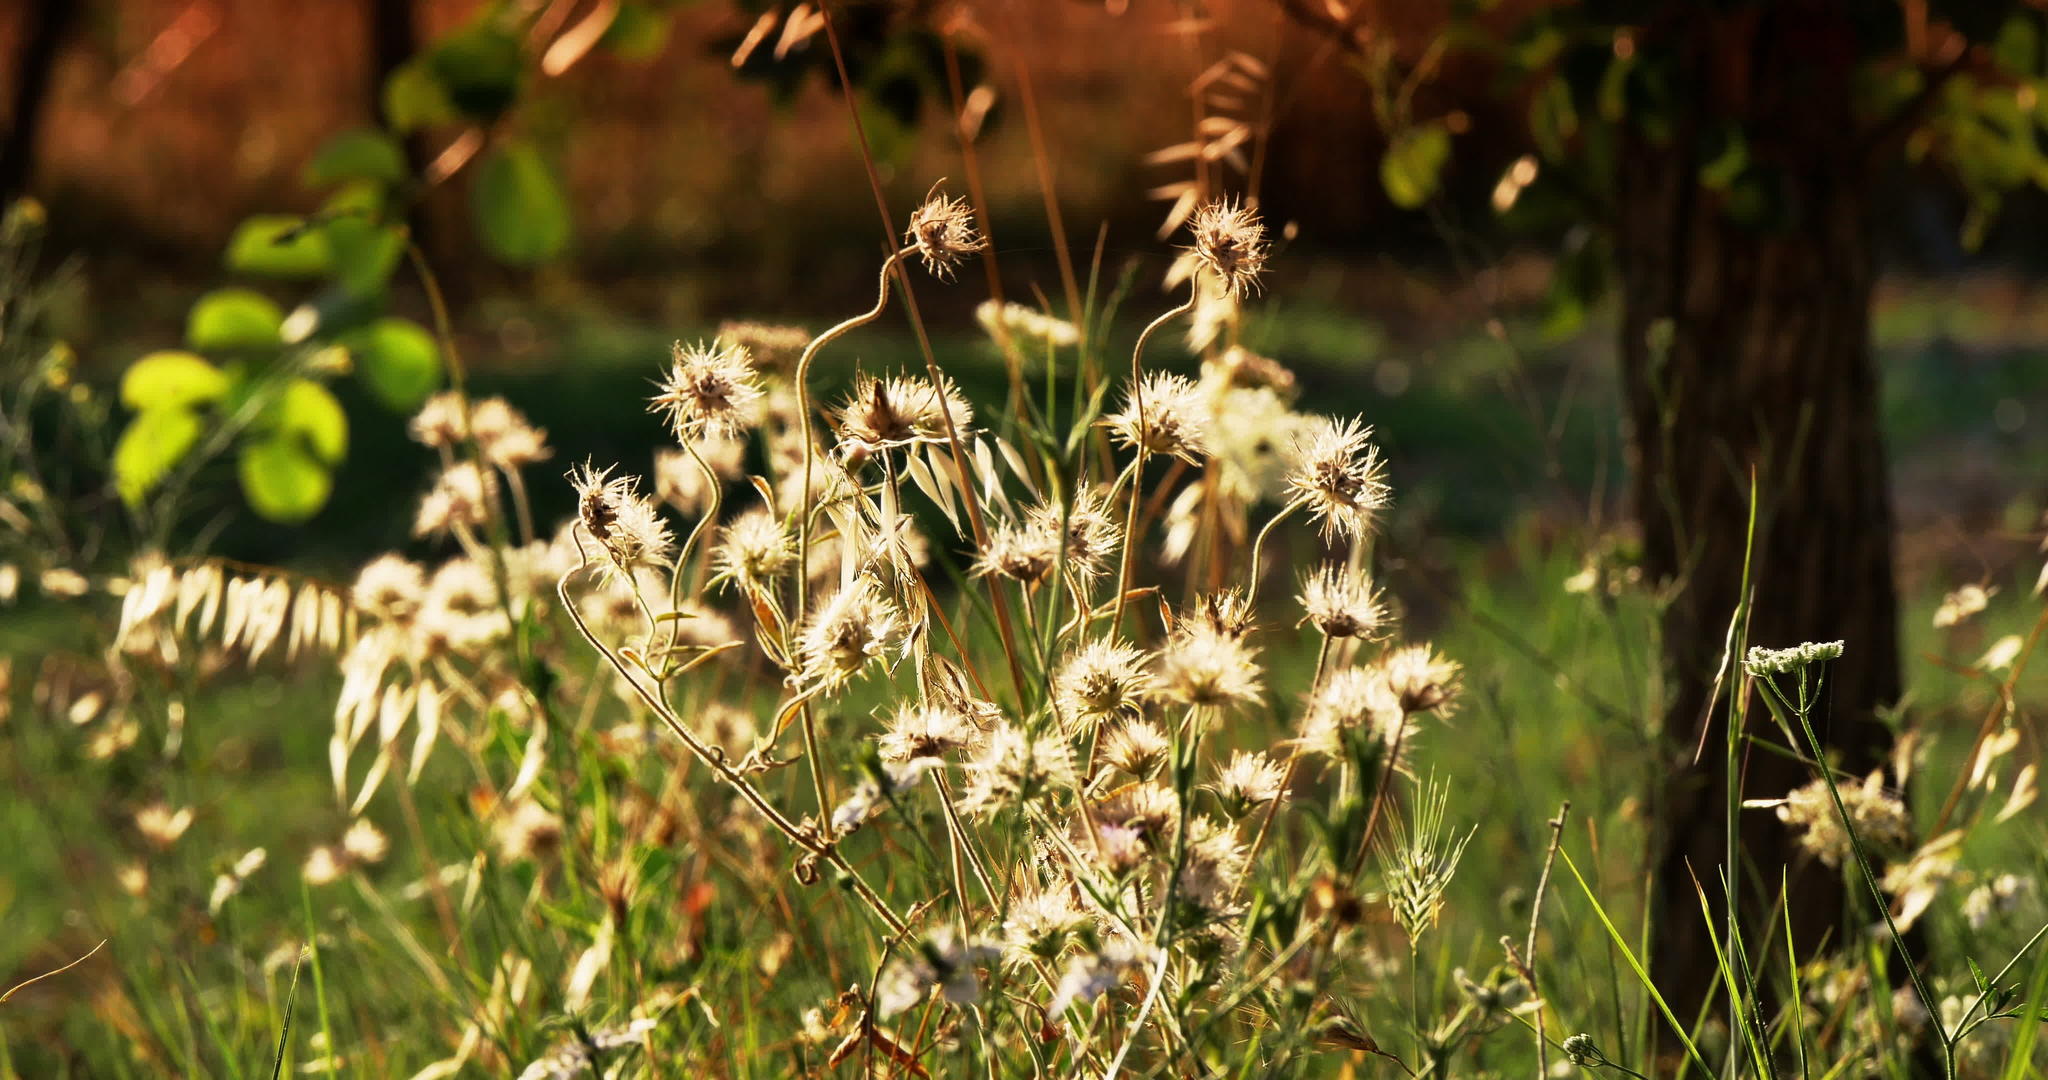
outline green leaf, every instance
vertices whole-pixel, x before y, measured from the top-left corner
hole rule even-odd
[[[447,99],[463,116],[487,124],[505,112],[517,97],[525,62],[519,36],[490,22],[480,22],[444,38],[430,53],[427,64],[435,80],[445,89]]]
[[[138,411],[187,407],[219,400],[228,392],[230,380],[224,372],[199,356],[185,351],[160,351],[143,356],[131,365],[123,375],[120,390],[121,402],[129,408]]]
[[[442,361],[436,341],[428,331],[416,323],[402,318],[383,318],[348,338],[345,343],[355,358],[357,369],[373,394],[393,411],[412,412],[442,383]]]
[[[382,290],[403,257],[405,241],[400,227],[376,222],[361,216],[337,217],[326,224],[326,231],[331,251],[333,273],[344,289],[356,296],[372,295]]]
[[[397,134],[408,134],[429,126],[452,123],[458,118],[457,110],[444,87],[423,59],[416,58],[398,66],[386,80],[382,92],[383,111],[387,123]]]
[[[231,269],[258,275],[291,278],[317,277],[327,274],[331,264],[331,252],[325,230],[312,227],[302,218],[282,215],[256,215],[246,219],[238,226],[230,239],[225,261]]]
[[[570,235],[569,208],[551,172],[535,147],[518,139],[500,143],[482,165],[472,193],[472,208],[478,233],[485,247],[500,260],[513,265],[532,265],[556,256],[566,248]]]
[[[295,442],[289,438],[271,437],[249,441],[239,454],[238,471],[245,497],[252,508],[265,519],[284,523],[297,523],[309,519],[326,503],[332,488],[331,473]]]
[[[601,39],[602,44],[615,54],[628,60],[647,60],[656,57],[665,47],[670,31],[672,12],[655,12],[646,4],[629,0],[621,4]]]
[[[189,313],[186,332],[186,343],[195,350],[216,351],[273,348],[280,344],[280,329],[284,316],[280,307],[268,298],[249,289],[229,288],[207,293],[196,302]]]
[[[1975,960],[1966,955],[1965,959],[1977,988],[1980,993],[1988,993],[1991,988],[1991,983]]]
[[[1399,207],[1413,210],[1424,204],[1436,190],[1442,169],[1448,159],[1451,145],[1449,132],[1439,123],[1429,123],[1402,132],[1389,147],[1381,161],[1381,179],[1390,199]]]
[[[118,494],[129,506],[137,505],[190,451],[202,434],[203,426],[197,414],[178,405],[144,409],[134,417],[118,439],[113,455],[113,470]]]
[[[288,385],[278,400],[266,413],[267,438],[287,440],[304,447],[316,461],[329,465],[339,464],[347,452],[348,428],[346,414],[339,402],[323,384],[307,379],[297,379]]]
[[[395,184],[403,180],[408,172],[402,148],[388,133],[372,129],[360,129],[336,134],[320,148],[306,168],[304,178],[308,186],[322,186],[354,180],[366,180],[384,184]]]

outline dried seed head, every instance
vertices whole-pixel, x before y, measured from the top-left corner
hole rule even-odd
[[[1885,785],[1882,771],[1874,771],[1861,782],[1851,781],[1837,785],[1846,813],[1855,827],[1855,838],[1883,855],[1897,855],[1911,847],[1913,830],[1910,814],[1902,799]],[[1830,867],[1843,867],[1852,859],[1853,841],[1844,828],[1825,781],[1818,778],[1788,793],[1775,810],[1780,820],[1799,831],[1798,844]]]
[[[881,659],[901,635],[900,616],[873,578],[862,576],[836,594],[815,611],[799,636],[799,652],[804,680],[835,690],[860,673],[870,661]]]
[[[1256,653],[1242,638],[1200,626],[1178,630],[1160,654],[1157,676],[1158,696],[1177,704],[1219,707],[1257,703],[1263,689]]]
[[[764,324],[740,321],[729,321],[720,325],[717,332],[718,340],[747,350],[760,370],[768,372],[790,372],[811,340],[809,332],[801,327]]]
[[[745,347],[723,342],[685,346],[679,341],[672,348],[671,366],[650,403],[650,411],[665,415],[678,442],[706,437],[729,436],[747,429],[752,408],[763,397],[750,357]]]
[[[533,427],[526,417],[501,397],[491,397],[473,404],[470,413],[470,425],[484,459],[497,468],[511,470],[538,463],[551,456],[544,430]]]
[[[1146,374],[1136,387],[1127,386],[1124,409],[1100,421],[1121,445],[1132,448],[1141,447],[1148,453],[1175,456],[1191,464],[1199,464],[1210,452],[1207,436],[1207,403],[1194,382],[1182,376],[1158,372]]]
[[[1244,638],[1253,627],[1255,613],[1248,604],[1245,595],[1237,589],[1232,588],[1202,594],[1195,600],[1191,612],[1177,619],[1176,626],[1181,632],[1205,631],[1232,638]]]
[[[626,476],[611,477],[612,466],[599,471],[588,462],[568,474],[578,498],[578,516],[585,530],[604,548],[614,569],[625,570],[637,565],[658,565],[673,546],[668,525],[638,489],[638,478]]]
[[[1079,343],[1079,329],[1072,323],[1051,317],[1033,308],[1011,302],[1001,302],[991,299],[978,304],[975,312],[976,318],[985,331],[999,342],[1006,339],[1023,348],[1027,358],[1047,348],[1073,347]]]
[[[1062,666],[1055,687],[1056,700],[1060,712],[1070,726],[1078,730],[1086,724],[1113,717],[1137,715],[1153,687],[1152,675],[1145,669],[1146,654],[1128,645],[1108,639],[1098,639],[1069,655]]]
[[[856,378],[851,396],[838,412],[841,457],[922,443],[947,443],[947,422],[964,440],[972,425],[973,409],[953,384],[936,387],[928,379],[909,376],[873,377],[863,373]]]
[[[1064,536],[1064,557],[1067,570],[1088,581],[1102,573],[1118,555],[1122,532],[1109,512],[1103,496],[1095,489],[1084,489],[1076,494],[1069,507],[1053,503],[1042,503],[1027,511],[1026,525],[1051,537]]]
[[[1305,582],[1300,600],[1309,620],[1326,636],[1332,638],[1356,637],[1369,639],[1378,636],[1386,617],[1386,612],[1370,580],[1364,573],[1334,564],[1326,564],[1310,575]]]
[[[373,864],[383,861],[389,850],[389,839],[376,826],[365,819],[357,819],[345,833],[341,845],[344,852],[355,862]]]
[[[977,558],[972,571],[975,576],[995,575],[1031,585],[1041,582],[1052,572],[1059,557],[1059,547],[1057,534],[1029,523],[1021,525],[1009,522],[999,522],[989,531],[987,543]]]
[[[1286,767],[1257,752],[1236,751],[1211,786],[1232,818],[1240,817],[1252,810],[1281,797],[1286,777]]]
[[[1392,767],[1405,771],[1405,759],[1414,741],[1407,737],[1413,723],[1386,679],[1384,670],[1377,666],[1347,668],[1328,676],[1309,699],[1297,742],[1302,751],[1340,760],[1346,758],[1345,733],[1363,727],[1379,744],[1379,753],[1400,753]]]
[[[522,798],[512,805],[503,808],[492,832],[501,860],[507,862],[543,859],[553,854],[562,839],[563,829],[561,819],[532,799]]]
[[[1077,786],[1078,769],[1072,747],[1059,735],[1032,736],[1014,725],[1002,724],[991,733],[981,753],[966,766],[967,780],[961,799],[962,808],[978,816],[989,816],[1000,810],[1028,803]]]
[[[1111,766],[1141,780],[1151,779],[1165,765],[1170,746],[1167,736],[1157,725],[1141,720],[1133,720],[1114,730],[1103,744],[1103,760]]]
[[[1195,212],[1190,227],[1195,242],[1193,249],[1202,266],[1215,275],[1229,295],[1238,299],[1258,290],[1259,278],[1268,256],[1264,227],[1256,212],[1233,200],[1219,200],[1205,204]]]
[[[934,193],[912,214],[905,235],[905,243],[916,251],[931,274],[942,279],[950,279],[955,267],[971,255],[984,249],[987,245],[976,229],[972,206],[965,200]]]
[[[465,406],[462,397],[454,391],[441,391],[430,396],[411,420],[408,427],[409,432],[416,441],[437,449],[451,449],[462,440],[467,430],[464,420]]]
[[[1370,440],[1372,429],[1353,419],[1317,418],[1306,424],[1293,440],[1292,453],[1294,464],[1286,482],[1291,492],[1321,523],[1324,536],[1362,537],[1371,529],[1376,512],[1388,504],[1390,491],[1383,479],[1384,467]]]
[[[1435,711],[1446,716],[1453,706],[1460,687],[1460,664],[1433,652],[1427,643],[1394,649],[1383,658],[1381,665],[1388,686],[1407,713]]]
[[[403,623],[419,609],[425,591],[426,581],[424,570],[418,565],[395,554],[386,554],[371,561],[360,571],[351,590],[351,600],[356,609],[389,621]]]
[[[756,507],[742,514],[724,526],[722,540],[714,556],[719,575],[728,578],[747,591],[759,591],[770,587],[796,563],[796,544],[781,521],[764,508]]]
[[[708,477],[695,458],[685,451],[664,449],[656,451],[654,462],[654,485],[657,498],[683,514],[700,514],[708,507],[714,484],[741,476],[745,443],[741,438],[706,436],[695,441],[694,446],[705,465],[710,467],[712,476]]]
[[[879,740],[879,752],[884,762],[899,763],[921,758],[938,759],[950,753],[975,750],[982,743],[985,733],[964,712],[939,706],[911,704],[898,709],[887,723],[887,730]]]
[[[1004,939],[1008,957],[1015,962],[1056,959],[1064,949],[1070,936],[1088,925],[1090,918],[1076,902],[1071,884],[1062,883],[1016,898],[1010,905],[1003,925]]]
[[[151,846],[161,851],[169,848],[177,842],[192,824],[193,812],[188,806],[174,811],[166,804],[158,802],[144,807],[134,815],[134,822],[138,831]]]
[[[1180,803],[1173,790],[1164,784],[1156,782],[1126,784],[1091,805],[1088,815],[1099,829],[1106,827],[1129,830],[1150,852],[1171,844],[1174,828],[1179,819]]]
[[[413,533],[417,537],[449,533],[459,529],[474,529],[487,524],[496,506],[498,483],[496,473],[484,470],[471,461],[463,461],[448,467],[440,473],[434,486],[422,500],[416,516]]]

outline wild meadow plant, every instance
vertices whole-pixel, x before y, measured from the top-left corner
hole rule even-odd
[[[1910,1076],[1931,1047],[1946,1076],[2036,1076],[2039,1008],[2048,974],[2028,939],[1994,975],[1909,944],[1906,934],[1945,903],[1973,928],[2040,917],[2033,875],[1963,870],[1964,840],[2017,819],[2033,802],[2035,766],[2001,767],[2021,741],[2009,702],[2032,639],[1979,666],[2011,673],[1932,829],[1920,827],[1901,790],[1929,742],[1906,737],[1890,773],[1838,778],[1812,720],[1837,643],[1747,652],[1739,701],[1764,700],[1783,744],[1745,734],[1745,749],[1800,756],[1816,779],[1782,796],[1729,805],[1774,814],[1860,891],[1850,901],[1871,932],[1806,955],[1732,920],[1716,940],[1727,1020],[1673,1016],[1615,899],[1595,889],[1567,844],[1568,805],[1550,821],[1522,936],[1482,939],[1448,898],[1493,823],[1462,818],[1459,791],[1440,776],[1466,673],[1429,643],[1409,640],[1375,573],[1374,539],[1393,498],[1370,425],[1300,410],[1294,375],[1235,341],[1235,308],[1259,292],[1271,247],[1259,215],[1234,201],[1194,205],[1173,283],[1187,294],[1143,326],[1124,372],[1071,361],[1095,335],[1043,312],[992,303],[979,316],[1004,351],[1041,354],[1042,393],[1013,378],[1008,403],[974,401],[945,373],[861,370],[839,343],[889,310],[912,261],[942,280],[986,247],[969,203],[934,194],[880,265],[874,306],[820,333],[740,322],[674,350],[646,405],[673,437],[646,475],[588,459],[567,470],[576,513],[543,532],[529,492],[561,465],[547,437],[507,402],[451,389],[427,401],[409,427],[441,469],[413,515],[415,538],[449,553],[433,564],[381,554],[345,584],[213,560],[146,555],[111,583],[121,607],[104,690],[38,680],[37,700],[88,733],[94,760],[121,759],[144,733],[112,700],[157,707],[152,743],[180,738],[190,696],[230,662],[325,655],[341,677],[326,752],[335,828],[297,853],[304,925],[235,976],[268,1004],[153,999],[147,963],[130,958],[100,1011],[128,1072],[521,1077],[713,1075],[1049,1076],[1570,1075]],[[194,808],[162,795],[127,811],[142,848],[117,883],[137,898],[194,823]],[[214,861],[208,925],[227,924],[270,860],[261,847]],[[1160,330],[1191,316],[1218,326],[1193,377],[1147,364]],[[1312,532],[1321,557],[1280,588],[1266,548],[1288,526]],[[1591,569],[1568,585],[1605,602],[1640,584]],[[1559,909],[1590,910],[1600,929],[1587,939],[1556,931]],[[1314,660],[1283,665],[1290,625],[1306,629]],[[1581,890],[1547,897],[1559,860]]]

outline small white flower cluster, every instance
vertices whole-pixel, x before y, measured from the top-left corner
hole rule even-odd
[[[1750,648],[1745,657],[1744,665],[1753,676],[1761,677],[1798,672],[1813,664],[1836,659],[1844,653],[1844,641],[1810,642],[1782,649],[1767,649],[1759,646]]]

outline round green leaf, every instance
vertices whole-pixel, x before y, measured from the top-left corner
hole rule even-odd
[[[124,405],[137,411],[186,407],[218,400],[227,393],[230,380],[224,372],[199,356],[185,351],[161,351],[145,355],[130,366],[122,377],[120,396]]]
[[[394,184],[403,180],[408,172],[402,148],[389,134],[378,130],[362,129],[340,133],[330,138],[317,152],[305,171],[305,182],[310,186],[320,186],[354,180],[366,180],[384,184]]]
[[[404,240],[398,227],[375,222],[361,215],[333,218],[325,227],[333,257],[333,269],[339,283],[351,294],[365,296],[380,292],[396,268],[404,252]]]
[[[519,36],[491,22],[480,22],[444,38],[431,52],[428,62],[432,76],[444,90],[448,101],[463,115],[486,124],[501,115],[516,99],[525,62]]]
[[[416,58],[397,67],[385,81],[382,94],[383,109],[386,121],[395,132],[406,134],[434,125],[451,123],[459,117],[445,89],[425,62]]]
[[[312,380],[298,379],[289,384],[267,417],[270,427],[268,437],[290,441],[302,446],[319,462],[329,465],[338,464],[346,454],[348,434],[346,414],[339,402],[325,386]]]
[[[442,362],[437,343],[431,334],[417,323],[401,318],[383,318],[350,337],[346,343],[355,358],[357,369],[370,389],[382,402],[395,411],[409,412],[419,407],[442,382]]]
[[[230,288],[207,293],[196,302],[189,313],[186,334],[187,343],[195,350],[221,351],[275,347],[279,344],[283,312],[272,300],[249,289]]]
[[[1441,171],[1449,156],[1450,138],[1448,131],[1439,124],[1428,124],[1403,132],[1387,150],[1381,164],[1382,182],[1391,200],[1398,206],[1408,209],[1420,207],[1435,192]]]
[[[229,240],[226,261],[230,269],[258,275],[293,278],[317,277],[328,273],[331,261],[331,253],[325,231],[308,225],[303,218],[281,215],[256,215],[242,221]]]
[[[472,193],[472,207],[478,232],[485,247],[500,260],[513,265],[531,265],[551,258],[564,251],[570,236],[569,209],[552,173],[534,146],[517,139],[500,143],[482,165]]]
[[[118,494],[129,505],[137,505],[185,456],[197,442],[203,430],[201,419],[190,410],[174,405],[143,410],[133,418],[117,441],[113,458],[113,470]]]
[[[294,440],[280,436],[247,441],[240,452],[238,466],[240,481],[248,504],[262,517],[273,521],[295,523],[307,520],[323,507],[331,493],[332,479],[328,469],[314,459]]]

